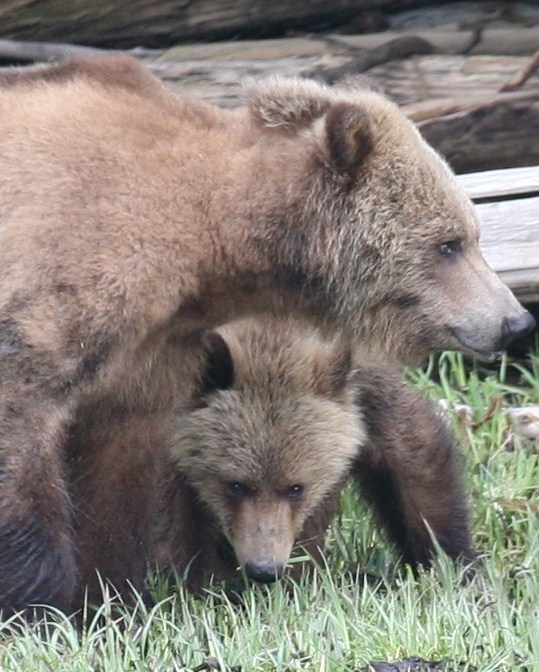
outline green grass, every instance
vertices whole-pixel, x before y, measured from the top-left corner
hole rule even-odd
[[[351,489],[344,493],[341,518],[328,535],[328,566],[297,585],[283,582],[270,587],[249,587],[240,602],[231,600],[215,585],[201,599],[185,595],[181,582],[172,592],[157,577],[153,583],[157,605],[150,609],[139,603],[134,609],[112,610],[110,599],[82,633],[66,618],[59,616],[46,637],[38,627],[23,626],[18,632],[5,626],[0,637],[0,671],[149,672],[202,669],[281,671],[361,670],[371,661],[393,661],[411,658],[449,661],[444,669],[462,672],[539,671],[539,458],[537,446],[517,435],[501,409],[508,405],[539,404],[539,357],[520,372],[505,362],[496,374],[466,366],[458,355],[445,355],[426,373],[411,373],[410,377],[429,397],[471,406],[471,417],[463,420],[452,414],[466,460],[466,476],[474,517],[474,538],[482,563],[480,575],[468,584],[443,557],[432,570],[415,578],[405,571],[396,572],[396,558],[365,512],[361,511]],[[358,578],[352,570],[359,558],[362,573]]]

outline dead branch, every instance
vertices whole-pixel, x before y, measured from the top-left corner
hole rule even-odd
[[[505,83],[499,90],[501,92],[507,92],[512,91],[523,86],[530,77],[535,73],[539,66],[539,51],[538,49],[520,71],[516,74],[514,78]]]
[[[412,55],[433,53],[435,50],[432,44],[423,38],[413,35],[406,35],[394,39],[374,48],[361,52],[359,56],[340,66],[325,69],[319,68],[311,72],[311,76],[331,84],[346,76],[355,75],[365,72],[374,67],[390,61],[406,58]]]
[[[537,92],[529,93],[500,94],[496,93],[489,95],[444,98],[427,100],[402,106],[403,110],[408,117],[417,123],[450,115],[465,112],[469,112],[479,108],[506,103],[530,102],[537,101],[539,97]]]

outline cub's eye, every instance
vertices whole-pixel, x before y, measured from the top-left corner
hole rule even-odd
[[[443,257],[448,258],[454,257],[462,253],[463,249],[462,241],[458,240],[450,241],[440,244],[438,250]]]
[[[294,500],[295,499],[299,499],[302,495],[304,491],[304,486],[301,484],[294,484],[287,489],[285,493],[286,498]]]
[[[234,497],[238,499],[243,499],[247,498],[252,494],[252,490],[246,485],[240,482],[228,482],[226,485],[228,492]]]

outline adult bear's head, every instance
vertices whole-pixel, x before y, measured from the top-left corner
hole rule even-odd
[[[251,87],[250,110],[254,132],[263,135],[263,156],[268,170],[252,173],[258,188],[251,189],[253,211],[260,213],[253,243],[280,272],[283,284],[301,290],[302,297],[322,322],[348,325],[353,338],[378,345],[401,361],[415,362],[434,350],[457,349],[487,360],[495,359],[510,340],[528,331],[535,322],[487,264],[479,248],[479,227],[474,208],[449,168],[393,103],[369,90],[339,91],[307,81],[274,79]]]

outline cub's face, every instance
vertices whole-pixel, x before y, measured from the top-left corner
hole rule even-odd
[[[205,380],[210,382],[198,400],[200,406],[187,415],[175,419],[170,451],[178,469],[186,476],[213,515],[234,549],[239,565],[251,579],[272,582],[282,574],[308,515],[331,492],[340,486],[363,440],[363,427],[353,403],[353,391],[349,381],[350,365],[349,352],[340,344],[314,339],[303,341],[297,334],[267,325],[261,328],[247,321],[211,337],[211,373]]]

